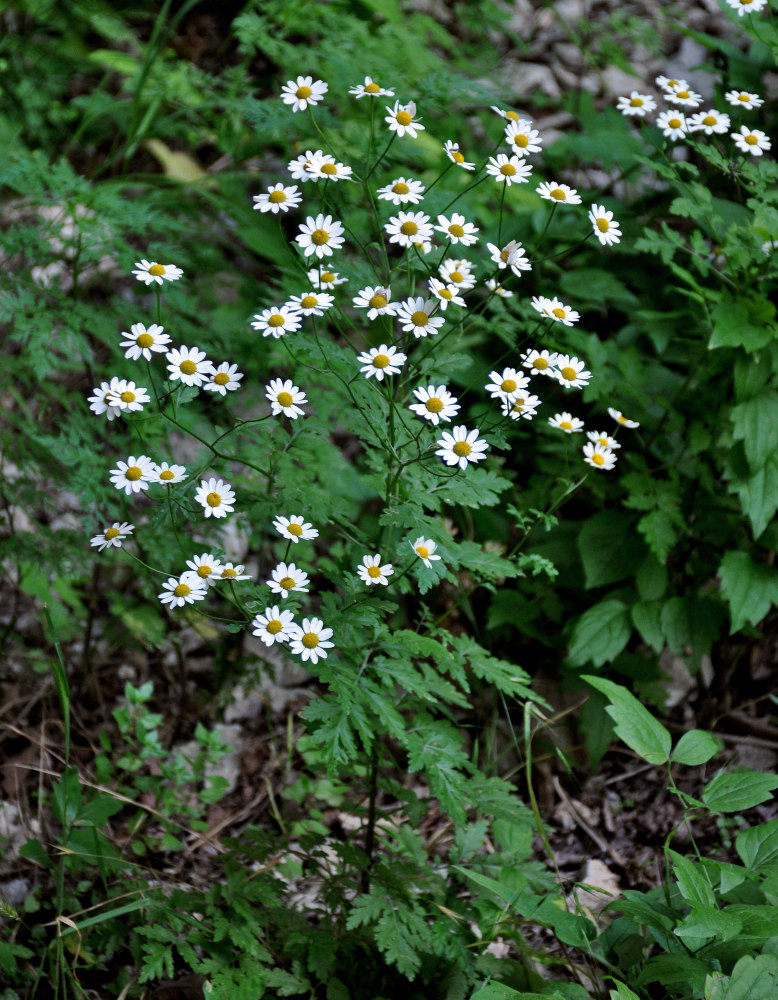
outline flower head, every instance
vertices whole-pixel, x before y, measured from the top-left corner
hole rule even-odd
[[[665,99],[669,102],[683,106],[694,108],[699,106],[703,97],[685,86],[681,88],[668,89],[665,93]]]
[[[152,353],[165,352],[171,340],[170,336],[164,333],[164,327],[152,323],[148,328],[142,323],[132,324],[130,333],[122,332],[121,336],[126,339],[121,341],[120,346],[126,348],[125,357],[136,361],[141,357],[148,361],[152,359]]]
[[[574,356],[557,355],[553,376],[565,387],[581,388],[587,385],[592,376],[590,372],[585,370],[585,363]]]
[[[619,425],[634,429],[640,426],[639,422],[626,418],[621,412],[614,408],[608,408],[608,413]]]
[[[286,305],[291,309],[298,311],[303,316],[307,316],[311,315],[320,316],[334,304],[334,297],[330,294],[314,291],[308,291],[303,294],[295,296],[291,296],[289,301]]]
[[[200,387],[214,372],[213,365],[206,357],[206,353],[195,347],[190,348],[183,346],[171,350],[166,354],[167,366],[170,381],[180,380],[184,385]]]
[[[492,176],[497,183],[504,183],[508,186],[515,183],[523,183],[528,181],[532,173],[532,168],[521,156],[515,155],[508,156],[501,153],[496,156],[490,156],[486,168],[487,173]]]
[[[584,427],[583,421],[576,417],[573,417],[568,411],[556,414],[548,419],[548,422],[551,426],[561,430],[565,433],[570,434],[582,431]]]
[[[292,208],[296,208],[302,201],[302,196],[297,186],[293,185],[286,187],[281,182],[268,187],[267,192],[253,197],[253,208],[262,212],[271,212],[275,214],[282,212],[286,213]]]
[[[584,461],[594,468],[601,470],[607,470],[612,469],[615,465],[617,460],[617,456],[611,448],[604,447],[600,444],[596,444],[589,442],[583,446]]]
[[[462,246],[470,246],[478,241],[478,228],[472,223],[466,221],[464,216],[455,212],[449,217],[438,215],[438,225],[434,227],[436,231],[441,232],[447,240],[454,244],[462,244]]]
[[[458,465],[460,469],[465,469],[468,464],[478,462],[486,457],[485,453],[488,447],[487,442],[479,438],[477,428],[470,431],[463,425],[454,426],[452,433],[444,431],[442,437],[435,442],[440,446],[435,454],[443,459],[447,466]]]
[[[294,80],[288,81],[281,89],[281,98],[284,103],[291,106],[293,112],[305,111],[309,105],[313,106],[320,102],[328,89],[327,83],[319,80],[315,80],[310,76],[299,76]]]
[[[251,623],[253,634],[259,637],[262,642],[268,646],[286,641],[290,638],[290,627],[294,621],[294,614],[288,610],[280,611],[276,605],[271,607],[266,607],[264,613],[256,615]]]
[[[281,562],[274,569],[267,584],[273,592],[280,594],[283,599],[288,597],[289,592],[308,592],[309,579],[307,573],[297,568],[294,563]]]
[[[529,385],[529,377],[509,367],[500,372],[494,371],[490,372],[491,382],[486,384],[485,388],[489,392],[491,397],[503,400],[510,399]]]
[[[373,555],[365,555],[362,560],[362,564],[357,567],[357,572],[361,580],[368,585],[379,585],[388,586],[389,582],[388,577],[393,574],[394,570],[392,565],[388,563],[382,566],[380,553]]]
[[[288,163],[287,168],[293,180],[298,180],[302,182],[311,181],[317,182],[320,176],[317,172],[320,163],[326,161],[334,162],[333,158],[328,154],[324,154],[322,150],[306,150],[306,152],[298,156]]]
[[[396,315],[404,332],[412,332],[416,338],[425,337],[429,334],[434,335],[445,322],[444,318],[432,315],[437,303],[433,300],[426,300],[422,297],[413,297],[408,299],[399,306]]]
[[[159,484],[168,486],[176,484],[183,481],[186,477],[186,467],[175,464],[172,465],[167,462],[163,462],[158,464],[154,464],[153,471],[153,481]]]
[[[532,122],[523,118],[518,121],[509,121],[505,131],[505,140],[517,156],[527,156],[531,153],[540,151],[542,144],[539,131],[532,128]]]
[[[333,159],[328,157],[322,157],[311,163],[309,170],[310,178],[315,181],[322,179],[335,182],[343,180],[352,180],[353,170],[350,166],[337,162]]]
[[[111,398],[111,405],[119,409],[121,413],[141,411],[146,403],[150,403],[150,398],[145,387],[137,387],[135,382],[112,377],[110,386]]]
[[[429,292],[438,299],[440,309],[444,312],[451,303],[462,307],[466,307],[466,302],[458,293],[458,289],[456,285],[452,284],[447,284],[435,278],[430,278],[428,281]]]
[[[485,286],[495,295],[501,298],[508,298],[513,297],[514,293],[511,290],[504,288],[496,279],[492,278],[485,281]]]
[[[301,224],[300,231],[295,240],[303,251],[305,256],[308,257],[314,254],[319,258],[330,255],[343,246],[344,241],[342,224],[328,215],[319,214],[315,217],[308,216],[305,223]]]
[[[418,204],[422,199],[425,188],[422,182],[409,178],[399,177],[377,190],[378,199],[391,201],[396,206],[406,204]]]
[[[355,306],[367,310],[367,318],[372,321],[381,315],[394,315],[399,305],[391,301],[391,288],[384,286],[368,286],[360,290],[352,300]]]
[[[386,106],[387,115],[385,119],[391,131],[396,132],[401,137],[407,133],[413,138],[417,137],[417,132],[426,129],[418,121],[414,121],[416,110],[416,104],[412,101],[404,105],[396,100],[393,107]]]
[[[299,515],[292,515],[288,518],[283,516],[277,516],[273,523],[273,525],[280,535],[295,544],[301,540],[310,540],[316,538],[319,534],[318,529],[313,528],[311,523],[305,522],[303,516]]]
[[[273,336],[276,340],[289,333],[296,332],[302,324],[301,313],[289,304],[274,306],[264,310],[259,314],[255,314],[250,324],[253,329],[262,332],[263,337]]]
[[[431,240],[433,231],[429,216],[422,212],[410,212],[400,211],[398,215],[389,219],[384,228],[389,237],[389,243],[397,243],[401,246],[408,248],[418,243],[422,243]]]
[[[148,490],[150,484],[154,479],[154,463],[147,455],[129,456],[126,462],[118,460],[116,468],[110,471],[110,481],[115,488],[125,491],[126,495]]]
[[[587,438],[595,444],[600,444],[603,448],[616,449],[621,447],[616,438],[603,431],[589,431],[587,434]]]
[[[689,131],[685,117],[682,111],[674,109],[662,111],[657,117],[655,124],[661,129],[664,137],[674,140],[682,139]]]
[[[689,88],[686,80],[666,77],[666,76],[661,75],[655,78],[656,85],[664,91],[672,93],[678,90],[685,90]]]
[[[117,405],[112,384],[116,382],[116,379],[112,379],[111,382],[102,382],[100,386],[93,388],[92,395],[87,398],[91,409],[96,415],[100,415],[104,413],[109,421],[114,419],[121,414],[121,408]]]
[[[240,382],[244,376],[238,370],[237,365],[226,362],[222,362],[214,369],[210,379],[204,386],[204,390],[215,392],[225,397],[228,391],[235,391],[240,388]]]
[[[646,113],[656,109],[656,102],[651,96],[639,93],[634,89],[629,96],[619,96],[616,109],[626,116],[636,116],[643,117]]]
[[[273,417],[282,413],[289,418],[294,419],[305,414],[301,406],[307,402],[306,394],[302,391],[289,380],[273,379],[266,387],[266,397],[271,403],[271,410]]]
[[[311,269],[307,272],[307,279],[316,290],[333,288],[340,284],[346,283],[348,279],[339,275],[339,273],[330,271],[325,269],[321,269],[321,264],[319,267]]]
[[[544,349],[543,351],[533,350],[529,351],[521,355],[523,366],[529,368],[531,374],[538,373],[553,377],[558,356],[556,352],[550,352]]]
[[[365,97],[394,96],[394,90],[390,89],[384,88],[377,83],[370,77],[366,76],[363,84],[359,84],[349,89],[348,93],[359,99]]]
[[[727,0],[728,5],[736,11],[739,17],[743,17],[747,14],[756,13],[762,10],[767,4],[768,0]]]
[[[250,575],[245,572],[245,567],[241,564],[236,566],[231,562],[227,562],[222,567],[218,579],[213,582],[226,581],[238,582],[250,579]]]
[[[162,604],[168,604],[172,607],[182,607],[186,604],[190,604],[202,600],[206,597],[207,589],[205,582],[194,573],[188,571],[183,573],[178,577],[170,577],[163,585],[163,592],[157,595]]]
[[[521,276],[521,272],[532,270],[532,265],[526,256],[526,252],[520,242],[513,240],[501,248],[489,242],[487,246],[491,254],[491,259],[501,269],[509,267],[517,276]]]
[[[203,553],[190,558],[186,564],[190,571],[203,581],[209,586],[215,584],[220,577],[222,569],[221,561],[217,557],[210,553]]]
[[[448,422],[458,413],[460,406],[454,396],[446,389],[445,385],[436,386],[431,385],[414,389],[414,396],[420,401],[409,405],[409,409],[422,418],[437,426],[440,420]]]
[[[99,534],[92,537],[90,541],[90,545],[97,548],[100,553],[107,547],[121,547],[123,542],[134,530],[134,526],[126,522],[115,522]]]
[[[473,264],[466,260],[460,259],[447,258],[439,267],[439,273],[442,280],[448,285],[453,285],[462,291],[469,290],[477,284]]]
[[[411,543],[412,548],[416,554],[422,561],[427,568],[431,568],[431,562],[441,560],[441,556],[435,554],[437,544],[432,540],[421,536]]]
[[[466,161],[465,157],[460,150],[459,144],[449,140],[444,143],[444,149],[449,159],[458,166],[466,170],[471,171],[475,170],[475,163]]]
[[[333,633],[333,629],[325,628],[322,619],[314,617],[303,619],[301,625],[290,625],[290,652],[301,656],[304,662],[309,660],[314,664],[321,658],[327,658],[326,649],[333,647],[333,643],[328,641]]]
[[[408,358],[394,347],[382,344],[377,348],[372,348],[356,357],[361,366],[360,370],[368,379],[373,376],[379,381],[383,381],[385,376],[398,374]]]
[[[687,126],[690,132],[703,131],[706,135],[721,134],[726,133],[730,127],[730,116],[725,113],[719,112],[714,109],[710,109],[705,112],[700,112],[690,116],[687,121]]]
[[[620,243],[621,232],[618,222],[613,219],[613,212],[606,210],[604,206],[594,204],[588,214],[588,216],[592,224],[594,234],[598,239],[601,245],[608,245]]]
[[[543,182],[536,188],[536,192],[544,199],[554,203],[573,204],[581,204],[581,199],[576,190],[563,183],[554,181],[549,182]]]
[[[533,296],[531,300],[531,304],[540,314],[569,327],[579,320],[579,313],[563,303],[556,297],[552,299],[544,296]]]
[[[749,130],[746,126],[741,126],[739,133],[731,133],[731,138],[733,138],[737,147],[743,152],[747,152],[755,156],[761,156],[765,150],[771,149],[771,141],[763,131],[756,129]]]
[[[223,518],[234,511],[235,494],[230,485],[221,479],[212,478],[207,480],[203,479],[195,494],[195,500],[202,505],[205,517]]]
[[[520,392],[516,395],[501,401],[501,408],[503,415],[515,420],[523,418],[530,420],[536,415],[537,409],[541,401],[536,395],[529,394],[525,392]]]
[[[743,108],[747,110],[758,108],[764,103],[763,99],[756,94],[748,92],[735,90],[731,90],[725,94],[725,98],[731,106]]]
[[[184,272],[177,266],[170,264],[162,264],[144,259],[135,263],[135,269],[131,272],[137,279],[147,285],[155,283],[161,285],[166,281],[174,281],[180,279]]]

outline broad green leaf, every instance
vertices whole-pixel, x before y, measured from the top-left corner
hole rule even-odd
[[[778,957],[774,954],[764,954],[756,956],[744,955],[736,963],[729,978],[722,983],[723,990],[714,994],[715,1000],[774,1000],[778,995]]]
[[[626,985],[619,981],[615,981],[615,989],[611,989],[609,992],[610,1000],[640,1000],[637,994]]]
[[[693,729],[683,734],[671,754],[671,761],[689,766],[695,766],[705,763],[716,755],[721,749],[721,743],[715,736],[703,730]]]
[[[722,619],[724,615],[720,603],[705,598],[697,599],[676,597],[670,599],[664,606],[661,616],[661,625],[671,651],[677,654],[686,655],[690,647],[692,660],[697,663],[702,655],[709,653],[713,642],[719,635]]]
[[[589,662],[598,667],[614,659],[625,647],[630,637],[632,629],[628,608],[622,602],[614,600],[606,600],[594,606],[584,613],[574,627],[570,642],[569,659],[574,666],[581,666]]]
[[[706,907],[713,907],[715,903],[715,896],[705,871],[700,864],[685,857],[672,850],[668,850],[667,854],[672,863],[672,869],[678,883],[679,889],[685,901],[691,904]]]
[[[657,653],[661,652],[664,645],[664,634],[661,624],[661,613],[663,605],[661,601],[638,601],[631,608],[632,621],[644,641]]]
[[[770,389],[734,407],[732,411],[733,432],[736,440],[743,440],[746,455],[751,469],[755,470],[763,466],[768,456],[778,450],[778,392]]]
[[[634,517],[623,512],[603,511],[588,519],[582,526],[577,542],[583,565],[587,589],[612,583],[630,576],[634,573],[634,565],[644,556],[645,547],[633,529]]]
[[[549,1000],[548,995],[542,995],[534,993],[519,992],[503,984],[494,982],[489,982],[470,995],[470,1000]]]
[[[693,905],[690,913],[676,926],[674,933],[683,940],[691,948],[696,949],[706,942],[714,938],[718,941],[727,941],[737,936],[742,928],[742,922],[734,915],[729,915],[726,909],[721,910],[713,906]]]
[[[666,566],[658,560],[653,553],[649,553],[639,567],[635,576],[637,588],[642,601],[655,601],[660,599],[666,591],[668,580],[668,574]]]
[[[730,489],[738,494],[743,511],[749,518],[752,524],[754,537],[758,538],[764,531],[778,508],[778,456],[772,454],[760,469],[750,474],[732,475]]]
[[[611,704],[605,708],[616,724],[614,731],[631,749],[648,762],[656,765],[665,763],[669,757],[672,741],[669,731],[624,687],[606,679],[583,674],[582,679],[606,696]]]
[[[774,322],[775,308],[765,297],[756,296],[749,300],[721,301],[711,311],[713,330],[709,343],[709,348],[728,347],[739,347],[751,353],[767,345],[777,335]]]
[[[731,632],[736,632],[747,622],[755,625],[765,617],[773,605],[778,603],[778,569],[761,563],[754,563],[745,551],[731,551],[726,554],[718,571],[721,581],[721,592],[730,605],[730,614],[732,623]]]
[[[716,775],[706,786],[701,797],[708,807],[716,812],[731,813],[742,811],[769,800],[773,789],[778,788],[778,776],[749,770],[743,770]]]
[[[778,857],[778,819],[774,819],[762,824],[751,827],[737,835],[735,842],[737,852],[746,867],[753,869],[775,861]]]

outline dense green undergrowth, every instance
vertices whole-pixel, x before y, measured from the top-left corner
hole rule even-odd
[[[12,616],[5,640],[23,650],[22,677],[54,676],[65,737],[36,794],[47,825],[20,849],[38,882],[21,907],[2,903],[4,998],[142,994],[153,982],[195,971],[211,997],[472,997],[769,1000],[778,981],[778,822],[739,815],[771,800],[775,776],[731,766],[712,727],[673,737],[653,716],[664,707],[662,653],[727,684],[773,613],[778,577],[773,561],[778,503],[778,394],[773,241],[778,240],[778,167],[733,143],[732,134],[773,135],[774,106],[732,107],[727,92],[763,95],[778,45],[772,16],[721,10],[722,38],[699,35],[717,82],[686,115],[728,107],[732,129],[687,132],[677,144],[653,120],[570,93],[575,122],[551,142],[535,135],[500,88],[472,82],[500,71],[482,33],[503,24],[498,6],[462,5],[455,28],[389,3],[248,4],[217,20],[198,60],[185,50],[196,2],[146,12],[115,5],[18,4],[3,15],[1,116],[4,280],[0,308],[14,375],[2,388],[3,568],[16,607],[40,612],[40,634]],[[556,708],[539,695],[539,674],[581,696],[581,746],[592,769],[615,737],[657,768],[683,806],[684,837],[666,831],[664,884],[647,892],[628,887],[601,912],[560,881],[535,791],[533,741],[547,738],[563,769],[573,765],[545,734]],[[268,791],[272,821],[214,835],[207,816],[227,791],[213,766],[229,749],[199,720],[187,754],[169,750],[159,679],[147,675],[108,710],[91,747],[70,720],[101,679],[98,656],[128,648],[179,657],[184,633],[201,635],[215,666],[196,700],[202,715],[236,681],[250,689],[274,662],[241,646],[250,632],[279,649],[308,668],[310,696],[286,737],[284,780]],[[228,390],[198,391],[180,357],[131,358],[119,342],[159,325],[182,350],[195,346],[242,375]],[[288,212],[255,211],[298,156],[343,172],[297,180],[304,203]],[[329,85],[323,100],[298,113],[278,99],[282,84],[308,72]],[[283,337],[270,321],[293,295],[322,302]],[[739,823],[729,851],[698,844],[700,819]],[[149,391],[136,410],[107,409],[112,377]],[[587,36],[587,60],[603,69],[620,19]],[[425,213],[441,230],[402,243],[402,212]],[[380,197],[402,177],[425,185],[420,204]],[[195,556],[227,574],[213,589],[184,569]],[[395,94],[348,96],[369,75]],[[414,136],[387,130],[400,113],[424,124]],[[324,813],[334,808],[351,819],[336,836]],[[565,358],[542,374],[542,351]],[[587,179],[595,167],[610,179],[597,189]],[[529,182],[509,184],[503,161]],[[456,243],[473,223],[478,243]],[[662,90],[636,77],[637,92]],[[161,478],[159,462],[183,469]]]

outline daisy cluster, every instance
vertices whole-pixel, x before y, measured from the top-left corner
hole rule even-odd
[[[704,107],[711,102],[692,89],[686,80],[659,76],[654,80],[663,100],[671,107],[658,112],[653,123],[662,130],[663,136],[674,141],[683,140],[696,133],[701,133],[707,136],[729,135],[738,151],[758,157],[771,148],[771,139],[762,131],[737,121],[738,131],[733,131],[732,112],[726,112],[714,107]],[[617,109],[627,116],[644,119],[658,108],[656,100],[650,95],[633,90],[629,96],[618,97]],[[733,88],[724,95],[727,104],[739,112],[757,109],[763,104],[763,99],[757,94]],[[727,0],[741,14],[748,12],[740,0]],[[766,0],[750,0],[751,10],[760,9]]]

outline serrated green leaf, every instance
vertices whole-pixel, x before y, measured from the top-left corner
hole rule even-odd
[[[672,864],[672,869],[678,884],[681,894],[685,901],[693,905],[712,908],[715,904],[715,895],[704,868],[697,862],[683,856],[672,850],[668,850],[667,854]]]
[[[749,868],[758,868],[778,859],[778,819],[773,819],[766,823],[751,827],[737,834],[735,841],[736,850],[744,865]]]
[[[721,592],[730,605],[731,632],[736,632],[747,622],[755,625],[765,617],[773,605],[778,603],[778,569],[768,565],[754,563],[745,551],[733,551],[726,554],[718,571],[721,581]]]
[[[719,774],[706,785],[701,798],[709,808],[717,812],[729,813],[743,811],[770,799],[772,791],[778,787],[778,776],[749,770],[742,770],[729,773]]]
[[[777,335],[774,321],[775,307],[764,297],[756,296],[747,300],[723,301],[715,305],[711,312],[713,331],[709,341],[709,348],[730,347],[737,347],[751,353],[767,345]]]
[[[632,575],[635,565],[642,557],[645,550],[633,527],[634,517],[628,514],[616,511],[603,511],[588,519],[583,525],[578,536],[577,544],[583,565],[587,589],[612,583]]]
[[[763,466],[768,456],[778,450],[778,392],[768,390],[733,407],[732,412],[733,433],[736,440],[743,440],[746,455],[751,469],[755,470]]]
[[[661,652],[664,645],[664,633],[661,626],[661,613],[663,605],[661,601],[641,601],[635,603],[631,609],[632,620],[644,641],[657,653]]]
[[[778,957],[774,954],[764,954],[756,956],[744,955],[738,960],[722,992],[715,994],[715,1000],[774,1000],[778,994]]]
[[[568,657],[573,666],[582,666],[590,661],[596,667],[614,659],[626,646],[632,631],[629,610],[622,602],[614,600],[606,600],[594,606],[584,613],[575,625],[570,641]]]
[[[672,743],[670,733],[626,688],[606,679],[582,674],[582,679],[606,696],[610,702],[606,710],[616,724],[614,731],[632,750],[652,764],[663,764],[668,760]]]
[[[743,511],[751,521],[755,538],[759,538],[771,520],[778,508],[778,457],[772,454],[761,468],[750,474],[732,476],[730,489],[738,494]]]
[[[710,599],[696,599],[676,597],[665,603],[661,615],[661,625],[669,647],[676,654],[690,654],[693,662],[698,662],[701,656],[709,653],[713,642],[719,635],[723,617],[723,610],[720,604]]]

